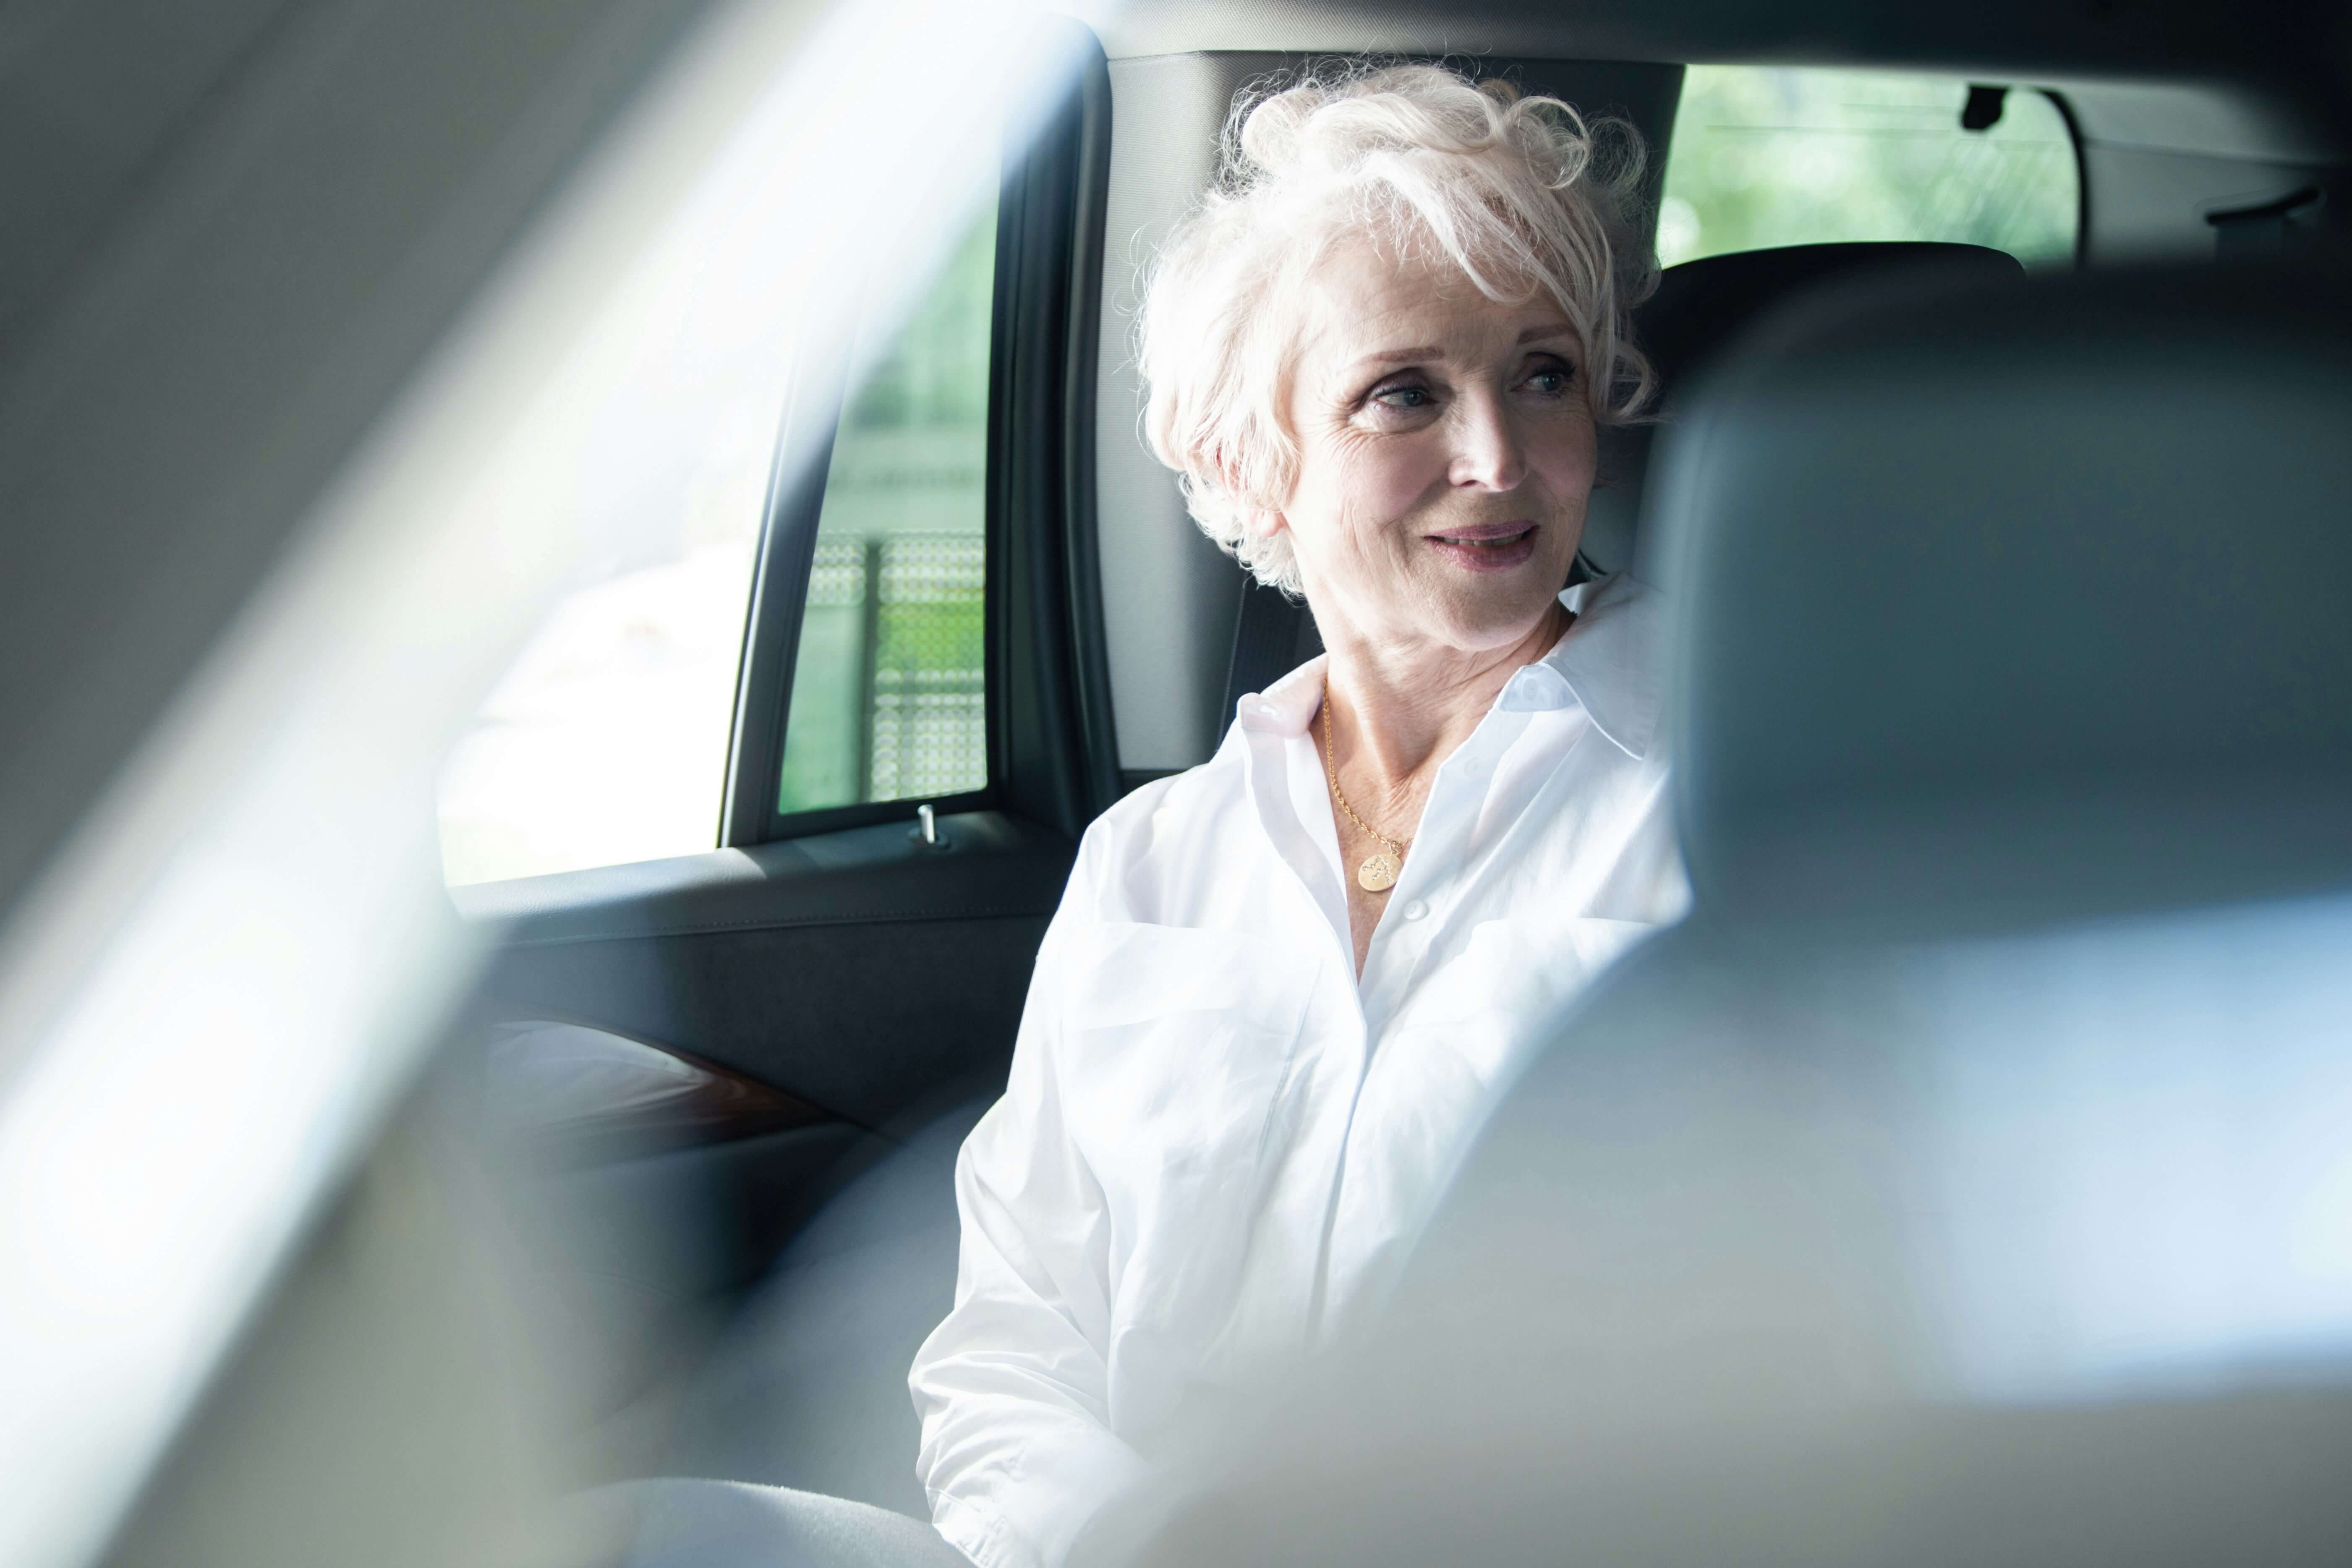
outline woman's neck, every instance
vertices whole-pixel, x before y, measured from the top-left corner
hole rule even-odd
[[[1426,645],[1385,647],[1334,628],[1328,646],[1328,680],[1337,721],[1330,734],[1344,770],[1389,816],[1398,807],[1414,808],[1425,795],[1427,778],[1475,728],[1514,672],[1548,653],[1575,619],[1571,613],[1555,602],[1526,637],[1505,647],[1472,652]]]

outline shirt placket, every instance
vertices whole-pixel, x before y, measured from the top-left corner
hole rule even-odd
[[[1530,728],[1531,712],[1498,704],[1442,768],[1431,794],[1407,868],[1392,896],[1400,900],[1388,911],[1375,935],[1365,973],[1373,978],[1364,995],[1367,1037],[1365,1068],[1355,1088],[1358,1105],[1373,1078],[1418,1072],[1423,1067],[1411,1050],[1399,1058],[1391,1047],[1407,1003],[1425,979],[1429,964],[1454,944],[1449,940],[1477,880],[1473,841],[1502,761]],[[1327,1329],[1351,1306],[1345,1299],[1357,1282],[1363,1252],[1361,1226],[1382,1226],[1388,1216],[1379,1205],[1365,1208],[1364,1162],[1380,1163],[1384,1156],[1376,1136],[1370,1147],[1358,1147],[1358,1120],[1352,1113],[1335,1173],[1317,1310],[1318,1329]]]
[[[1432,956],[1453,924],[1470,875],[1471,837],[1483,815],[1500,761],[1528,726],[1526,711],[1492,710],[1444,765],[1433,785],[1404,869],[1375,934],[1365,972],[1372,980],[1364,999],[1368,1030],[1376,1043],[1421,980]]]

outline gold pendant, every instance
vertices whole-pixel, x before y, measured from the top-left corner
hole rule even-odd
[[[1369,892],[1382,892],[1394,886],[1402,868],[1396,856],[1383,852],[1373,855],[1361,863],[1357,875],[1360,886]]]

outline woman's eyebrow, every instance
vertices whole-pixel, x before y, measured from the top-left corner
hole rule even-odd
[[[1361,364],[1380,364],[1399,363],[1420,360],[1442,357],[1444,351],[1437,345],[1425,345],[1377,352],[1366,355],[1358,363]]]
[[[1357,363],[1360,365],[1393,364],[1443,357],[1445,351],[1440,345],[1422,345],[1377,352],[1364,355]],[[1515,346],[1522,346],[1547,339],[1572,335],[1575,328],[1570,323],[1562,321],[1533,326],[1522,330],[1516,338]]]

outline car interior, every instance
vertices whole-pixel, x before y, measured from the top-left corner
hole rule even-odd
[[[1481,1139],[1373,1342],[1286,1401],[1277,1426],[1154,1532],[1143,1562],[1542,1561],[1575,1518],[1604,1561],[2305,1563],[2335,1554],[2352,1523],[2339,1481],[2352,1412],[2315,1334],[2314,1258],[2263,1240],[2300,1207],[2280,1196],[2334,1164],[2345,935],[2344,720],[2319,694],[2352,666],[2341,612],[2343,444],[2347,297],[2335,275],[2200,268],[2060,276],[2024,298],[2010,280],[1893,279],[1816,297],[1774,321],[1662,454],[1664,498],[1647,518],[1675,534],[1685,703],[1677,748],[1694,912],[1595,982]],[[2220,573],[2202,542],[2221,513],[2239,518]],[[1814,633],[1774,640],[1759,623],[1788,615]],[[1999,647],[1969,634],[1998,595]]]
[[[2308,1283],[2252,1397],[2191,1354],[2150,1440],[2129,1378],[2005,1357],[2040,1321],[2002,1248],[2064,1254],[2083,1229],[2020,1186],[2108,1154],[2159,1195],[2145,1226],[2191,1225],[2156,1159],[2221,1135],[2160,1094],[2129,1116],[2094,1101],[2136,1040],[2184,1086],[2259,1078],[2255,1121],[2343,1082],[2312,1032],[2345,1012],[2342,896],[2352,885],[2352,299],[2338,247],[2352,144],[2352,21],[2288,0],[1739,6],[1713,0],[1135,0],[1028,38],[1053,100],[1025,104],[985,221],[971,523],[842,531],[868,399],[837,363],[782,365],[756,525],[708,848],[452,885],[473,971],[423,1065],[301,1234],[88,1560],[123,1564],[352,1561],[558,1561],[568,1544],[512,1540],[511,1496],[665,1474],[798,1487],[927,1518],[906,1368],[954,1295],[956,1149],[1003,1086],[1034,960],[1087,823],[1132,788],[1208,759],[1239,701],[1320,650],[1311,616],[1210,544],[1143,440],[1130,331],[1151,246],[1209,187],[1236,93],[1327,57],[1444,60],[1628,122],[1647,146],[1643,240],[1659,240],[1697,69],[1906,72],[1949,85],[1954,141],[2049,105],[2074,198],[2063,254],[2026,258],[1965,235],[1796,237],[1672,260],[1633,320],[1660,381],[1650,417],[1607,430],[1578,579],[1630,571],[1672,596],[1678,805],[1695,914],[1604,979],[1484,1140],[1382,1343],[1154,1534],[1148,1562],[1555,1560],[1561,1497],[1583,1498],[1607,1560],[2342,1561],[2344,1299]],[[0,513],[120,521],[119,552],[71,557],[50,527],[5,530],[0,641],[36,679],[1,680],[0,886],[16,898],[294,534],[297,521],[489,271],[709,8],[697,0],[496,6],[108,0],[0,7],[0,111],[26,129],[0,171],[23,223],[1,247]],[[1678,1377],[1766,1407],[1830,1381],[1864,1405],[1927,1363],[1940,1392],[1901,1406],[1894,1522],[1832,1542],[1726,1497],[1710,1450],[1646,1427],[1651,1482],[1557,1418],[1578,1397],[1629,1412]],[[795,796],[823,707],[809,671],[862,624],[864,740],[839,787]],[[2004,1341],[1953,1348],[1885,1304],[1934,1235]],[[970,690],[876,661],[938,585],[968,609]],[[1573,1299],[1627,1337],[1607,1387],[1517,1373]],[[970,755],[941,772],[876,736],[959,700]],[[1957,1123],[1933,1084],[2051,1107],[2024,1131]],[[1853,1449],[1789,1456],[1788,1496],[1849,1499]],[[2090,1410],[2054,1462],[2018,1426],[2036,1405]],[[2307,1116],[2269,1140],[2319,1170],[2334,1141]],[[310,216],[331,241],[257,251]]]

